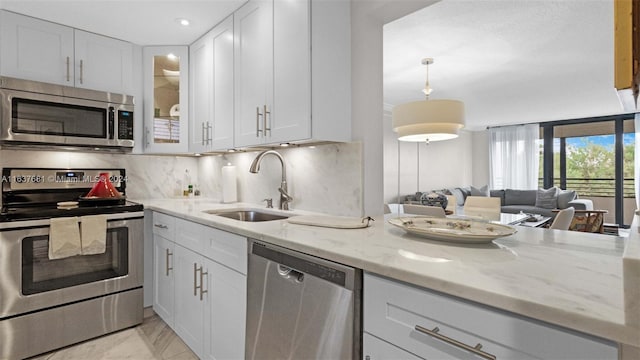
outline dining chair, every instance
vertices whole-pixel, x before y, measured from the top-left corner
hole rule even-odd
[[[456,197],[453,195],[445,195],[447,198],[447,205],[445,209],[445,210],[450,211],[451,211],[451,214],[456,214],[457,202]]]
[[[435,217],[439,217],[443,218],[446,216],[445,211],[442,207],[436,206],[428,206],[420,205],[404,204],[403,207],[404,213],[409,214],[423,215]]]
[[[572,207],[567,208],[559,211],[556,215],[555,219],[549,227],[549,229],[565,230],[569,230],[571,224],[576,210]]]
[[[501,202],[500,198],[496,197],[474,196],[467,196],[463,209],[465,216],[474,216],[489,220],[499,220],[501,211]]]

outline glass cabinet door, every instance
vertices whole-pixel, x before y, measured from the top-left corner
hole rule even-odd
[[[150,46],[143,49],[144,66],[144,103],[145,125],[145,152],[168,153],[181,153],[188,152],[188,46]]]

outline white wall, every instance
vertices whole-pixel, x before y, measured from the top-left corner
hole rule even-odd
[[[384,184],[383,180],[386,176],[383,170],[383,99],[382,28],[384,24],[436,2],[432,0],[380,0],[376,1],[364,0],[353,0],[351,10],[351,32],[352,54],[351,78],[352,88],[351,92],[352,100],[352,132],[354,141],[362,142],[363,200],[363,214],[374,215],[383,213]]]
[[[489,184],[490,175],[489,160],[489,134],[487,130],[477,131],[472,132],[472,180],[471,184],[477,186],[483,186]]]

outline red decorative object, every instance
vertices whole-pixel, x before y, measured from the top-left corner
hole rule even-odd
[[[118,198],[122,197],[122,193],[118,192],[109,179],[109,173],[100,173],[98,180],[86,197],[109,198]]]

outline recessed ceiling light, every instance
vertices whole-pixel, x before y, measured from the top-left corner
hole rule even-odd
[[[190,25],[190,21],[188,19],[182,18],[176,18],[175,21],[181,25],[186,27]]]
[[[175,54],[171,53],[170,53],[168,55],[167,53],[167,58],[170,60],[174,61],[178,59],[178,58]]]

